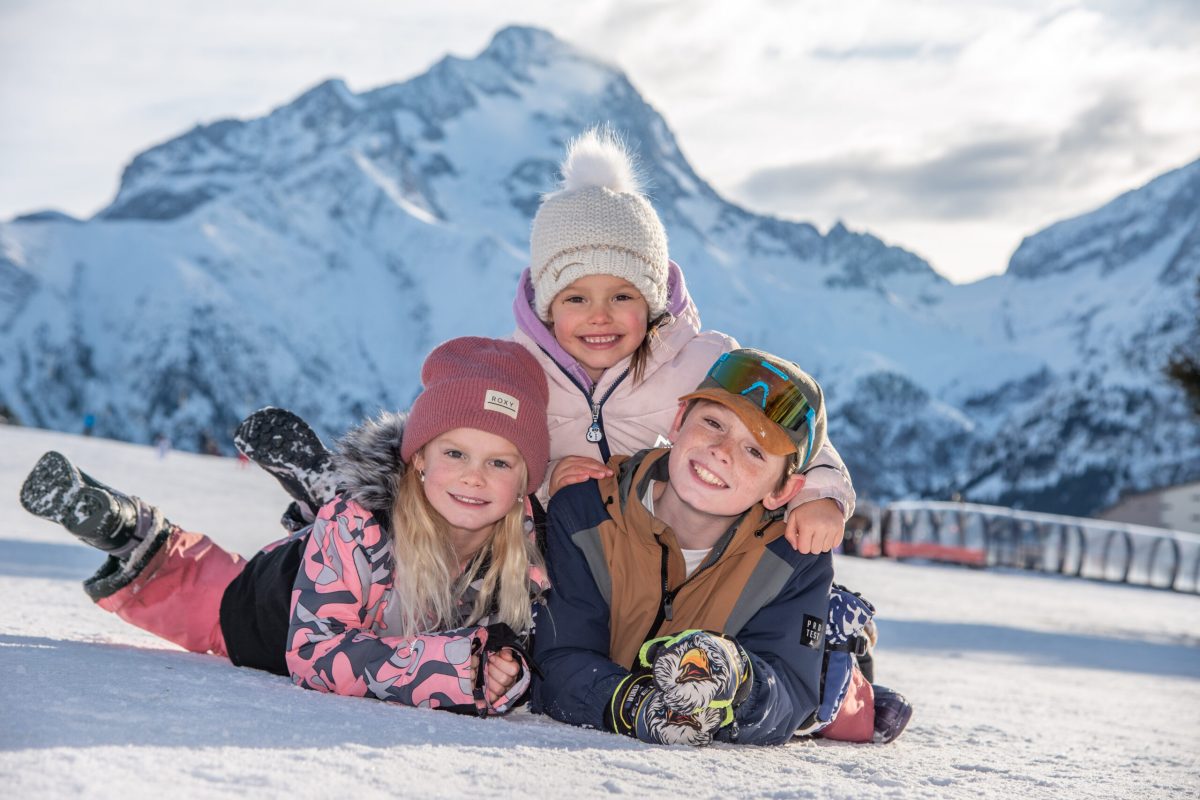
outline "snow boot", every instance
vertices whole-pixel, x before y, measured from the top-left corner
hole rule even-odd
[[[873,618],[866,625],[859,635],[862,640],[855,651],[855,657],[860,670],[868,683],[874,683],[874,665],[873,652],[877,644],[878,636],[876,623]]]
[[[273,475],[294,501],[285,512],[281,521],[285,528],[294,531],[312,522],[319,508],[334,498],[338,491],[331,453],[308,424],[297,415],[285,409],[266,407],[253,413],[240,424],[234,436],[235,445],[245,456]]]
[[[62,454],[52,451],[42,456],[27,477],[20,491],[20,501],[23,507],[32,514],[58,523],[84,543],[119,558],[132,552],[140,541],[134,538],[137,525],[137,505],[133,499],[97,481],[79,470]]]
[[[93,577],[84,581],[84,590],[94,601],[98,601],[125,587],[137,577],[167,541],[174,528],[158,509],[135,497],[128,496],[101,483],[77,468],[62,454],[51,451],[42,456],[26,479],[20,491],[20,503],[30,513],[58,523],[83,542],[110,555]]]
[[[139,507],[150,513],[143,517],[148,524],[149,529],[145,538],[141,540],[132,552],[125,558],[110,556],[94,574],[83,582],[84,591],[94,602],[98,602],[124,588],[137,578],[150,563],[154,556],[166,545],[176,528],[163,518],[157,509],[139,501]]]
[[[913,708],[904,696],[884,686],[873,685],[875,714],[873,742],[883,744],[892,742],[904,731],[912,716]]]
[[[280,519],[280,524],[290,533],[294,533],[312,525],[315,518],[311,512],[307,517],[299,502],[292,501],[285,509]]]

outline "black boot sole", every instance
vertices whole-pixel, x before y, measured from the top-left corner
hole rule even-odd
[[[313,513],[332,498],[334,492],[332,455],[309,425],[296,414],[281,408],[267,407],[253,413],[240,424],[234,436],[235,445],[245,456],[273,475],[290,496]]]
[[[22,485],[20,496],[21,505],[30,513],[61,525],[86,544],[106,552],[123,550],[130,543],[130,533],[120,513],[120,504],[107,489],[93,480],[89,480],[62,454],[52,451],[41,457]]]

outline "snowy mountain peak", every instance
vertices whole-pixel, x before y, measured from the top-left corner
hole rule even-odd
[[[581,59],[583,55],[581,51],[556,37],[548,31],[534,27],[514,25],[503,28],[497,32],[489,44],[479,55],[479,59],[496,61],[515,74],[525,75],[530,66],[547,66],[557,59]]]
[[[363,102],[346,85],[342,79],[331,78],[308,90],[285,108],[290,108],[297,112],[314,115],[329,113],[356,112],[363,108]]]
[[[420,360],[438,342],[459,334],[506,335],[512,330],[510,299],[527,258],[530,223],[543,194],[556,188],[565,142],[595,124],[608,124],[628,142],[705,325],[802,363],[826,385],[831,431],[864,498],[967,496],[1071,513],[1090,511],[1120,492],[1197,476],[1200,445],[1179,393],[1164,381],[1161,364],[1195,319],[1191,290],[1162,292],[1162,284],[1200,275],[1197,164],[1177,171],[1090,214],[1049,228],[1022,245],[1010,274],[969,286],[952,286],[915,254],[839,223],[823,234],[810,224],[751,213],[720,197],[688,163],[667,123],[622,72],[535,28],[504,28],[475,59],[447,57],[410,80],[355,95],[339,79],[324,82],[261,118],[204,124],[135,157],[112,204],[98,217],[77,225],[22,219],[0,227],[0,407],[27,424],[70,431],[92,413],[97,434],[147,443],[163,432],[186,449],[231,430],[242,416],[262,404],[290,406],[330,436],[381,408],[405,408],[417,390]],[[1147,449],[1145,442],[1180,442],[1174,450]]]
[[[826,234],[827,249],[840,253],[846,264],[841,273],[826,279],[834,286],[861,287],[871,286],[879,287],[893,275],[906,275],[929,281],[932,285],[948,285],[949,282],[920,257],[899,247],[888,245],[871,234],[850,231],[839,219]]]
[[[1157,276],[1171,286],[1195,271],[1185,265],[1200,258],[1200,164],[1199,160],[1155,178],[1144,186],[1125,193],[1096,210],[1055,224],[1024,240],[1010,259],[1008,274],[1021,279],[1036,279],[1072,271],[1094,271],[1103,275],[1139,265],[1161,271]]]
[[[605,66],[545,31],[529,27],[508,27],[498,33],[480,55],[470,60],[447,56],[424,73],[409,80],[356,95],[339,79],[329,79],[263,118],[248,121],[224,120],[195,128],[181,136],[143,152],[124,171],[116,199],[98,215],[106,219],[174,220],[266,173],[275,174],[318,157],[323,151],[351,146],[355,136],[394,135],[398,114],[419,120],[418,137],[433,141],[444,137],[444,125],[479,107],[482,98],[530,99],[540,93],[560,97],[565,90],[589,94],[611,83],[625,84],[608,94],[614,103],[630,103],[636,95],[618,70]]]

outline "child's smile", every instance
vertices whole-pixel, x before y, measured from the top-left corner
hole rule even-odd
[[[648,325],[648,304],[635,287],[625,280],[604,274],[585,276],[574,282],[555,297],[550,308],[554,336],[560,345],[581,364],[593,381],[598,381],[605,371],[636,351],[646,336]]]
[[[524,489],[526,478],[522,460],[514,445],[500,436],[473,428],[458,428],[441,435],[431,441],[413,457],[413,466],[424,474],[422,487],[430,504],[449,523],[456,549],[478,547],[491,532],[493,524],[508,512]]]
[[[700,464],[693,461],[689,464],[696,476],[705,484],[719,488],[728,488],[728,485],[723,480]]]
[[[487,505],[489,501],[485,499],[458,494],[452,492],[448,492],[450,497],[457,502],[470,506],[480,506]]]
[[[715,403],[697,400],[682,423],[677,418],[669,464],[670,480],[666,490],[674,496],[667,503],[678,500],[695,512],[711,517],[734,518],[761,500],[768,498],[779,484],[786,464],[786,458],[765,451],[757,439],[732,410]]]

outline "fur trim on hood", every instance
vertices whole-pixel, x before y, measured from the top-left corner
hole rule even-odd
[[[385,412],[351,430],[338,441],[333,458],[341,491],[369,511],[389,516],[405,467],[400,455],[402,437],[407,418],[407,413]]]

